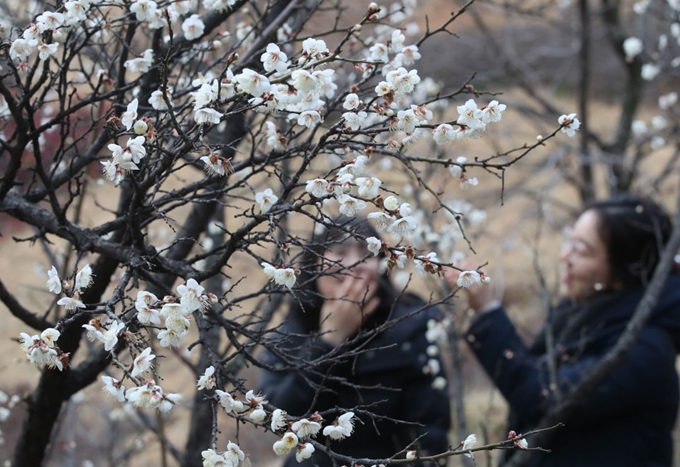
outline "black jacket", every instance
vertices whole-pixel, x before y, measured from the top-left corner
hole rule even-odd
[[[325,417],[324,426],[333,422],[335,417],[357,406],[362,406],[375,417],[359,416],[352,436],[341,441],[331,441],[331,448],[336,452],[357,458],[385,458],[393,455],[421,435],[426,434],[419,442],[419,453],[440,453],[448,448],[447,432],[450,424],[450,409],[447,389],[433,389],[434,376],[422,371],[429,358],[425,352],[429,344],[425,336],[427,321],[435,316],[436,310],[426,309],[408,318],[397,321],[424,306],[422,301],[408,297],[398,301],[388,319],[395,322],[364,344],[362,352],[333,365],[315,363],[333,351],[333,347],[318,337],[302,333],[302,324],[291,318],[283,325],[282,334],[289,335],[282,342],[290,353],[302,358],[317,372],[345,380],[348,384],[336,381],[325,380],[313,371],[304,371],[304,378],[300,371],[262,371],[259,387],[271,404],[287,411],[290,416],[307,416],[315,412],[338,408],[337,413]],[[285,466],[332,466],[331,460],[317,449],[310,462],[298,464],[292,455]],[[283,367],[282,363],[269,354],[264,358],[276,366]],[[395,423],[380,417],[418,423],[406,425]],[[319,433],[316,440],[325,444],[325,438]],[[356,385],[362,389],[352,388],[347,384]],[[323,388],[317,393],[316,385]],[[311,386],[305,377],[312,381]]]
[[[565,427],[559,428],[549,446],[553,453],[532,453],[530,467],[671,467],[673,447],[671,435],[678,410],[678,379],[675,367],[676,354],[680,348],[680,275],[669,278],[650,319],[620,365],[612,371],[602,384],[564,421]],[[511,410],[508,429],[525,432],[535,427],[553,402],[554,393],[549,390],[549,374],[544,344],[540,341],[531,348],[523,344],[503,308],[478,316],[468,332],[468,341],[480,362],[509,403]],[[556,379],[562,394],[568,394],[571,388],[612,349],[623,332],[643,294],[642,288],[629,289],[602,295],[592,300],[588,307],[576,311],[569,324],[557,327],[554,332],[558,337],[559,364]]]

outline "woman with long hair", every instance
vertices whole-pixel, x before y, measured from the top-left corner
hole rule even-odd
[[[627,196],[595,202],[587,206],[566,238],[560,256],[561,266],[560,303],[549,315],[550,334],[544,329],[531,346],[525,345],[501,305],[495,300],[489,287],[476,287],[466,290],[469,306],[478,313],[467,334],[467,340],[479,361],[509,403],[510,409],[508,428],[519,433],[535,428],[544,416],[572,391],[575,385],[598,364],[617,343],[639,303],[660,259],[660,255],[671,234],[673,223],[661,207],[649,199]],[[676,355],[680,347],[680,275],[671,273],[651,316],[621,363],[606,377],[602,383],[565,415],[564,427],[556,429],[546,448],[552,452],[534,451],[524,465],[534,467],[603,467],[671,467],[673,447],[671,435],[678,410],[678,379],[675,367]],[[447,282],[456,284],[456,272],[447,272]],[[515,454],[508,450],[503,457],[504,462]]]
[[[448,446],[447,433],[450,423],[449,399],[436,350],[426,339],[427,323],[438,313],[417,296],[397,291],[381,268],[382,253],[375,257],[368,252],[364,239],[379,235],[366,221],[340,218],[321,235],[312,239],[300,266],[299,287],[293,290],[287,317],[277,332],[278,338],[270,341],[265,359],[273,370],[262,372],[259,387],[272,405],[284,410],[292,417],[311,417],[318,411],[328,423],[350,410],[356,418],[351,436],[329,442],[334,452],[355,458],[385,459],[408,447],[422,456],[445,451]],[[333,466],[330,458],[318,449],[304,465]],[[292,456],[285,466],[299,465]],[[316,440],[325,444],[325,439],[320,432]]]

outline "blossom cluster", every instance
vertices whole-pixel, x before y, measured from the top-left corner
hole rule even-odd
[[[21,348],[25,353],[30,362],[34,364],[41,369],[45,367],[50,368],[55,368],[61,371],[68,362],[68,355],[60,350],[57,344],[60,334],[58,330],[51,328],[47,328],[38,335],[31,336],[25,333],[20,333],[20,342]]]

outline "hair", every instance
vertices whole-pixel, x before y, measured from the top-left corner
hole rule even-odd
[[[593,202],[587,205],[584,211],[593,211],[597,214],[599,234],[607,249],[609,266],[612,276],[626,286],[644,285],[649,282],[660,260],[662,250],[670,238],[672,227],[672,221],[668,214],[659,204],[648,198],[630,195],[626,195]]]
[[[302,256],[298,281],[300,287],[290,303],[289,317],[296,320],[301,324],[303,331],[309,333],[319,329],[320,312],[324,302],[324,298],[318,291],[316,281],[321,272],[319,261],[327,250],[348,240],[361,241],[368,237],[380,238],[379,234],[365,219],[351,218],[340,216],[319,235],[313,234]],[[369,326],[378,321],[385,319],[394,300],[397,295],[394,288],[389,280],[385,275],[381,275],[378,282],[378,293],[381,303],[379,307],[366,322],[364,326]],[[377,256],[382,260],[385,255],[381,253]]]

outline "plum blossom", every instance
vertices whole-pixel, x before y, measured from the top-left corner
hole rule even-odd
[[[471,449],[474,447],[477,441],[476,435],[472,434],[471,434],[464,440],[462,448],[463,451]],[[470,458],[474,458],[474,457],[473,453],[469,452],[471,453],[466,453],[465,455]]]
[[[125,126],[126,130],[130,130],[136,120],[138,116],[137,110],[138,108],[138,99],[135,99],[129,103],[127,107],[125,112],[121,115],[121,123]]]
[[[323,40],[311,38],[309,38],[302,42],[303,56],[315,59],[320,58],[324,55],[329,53],[329,50],[326,44]]]
[[[485,126],[481,119],[482,115],[482,111],[478,109],[476,102],[472,99],[469,99],[463,106],[457,106],[457,110],[459,114],[457,121],[458,124],[463,125],[473,130],[482,130]]]
[[[60,335],[59,331],[53,328],[47,328],[38,335],[31,336],[25,333],[20,333],[20,345],[30,362],[34,364],[40,369],[46,367],[51,369],[55,368],[62,372],[64,366],[62,360],[67,358],[67,354],[65,354],[57,347],[56,343]]]
[[[262,54],[260,58],[263,63],[264,69],[268,72],[276,71],[281,73],[287,70],[288,64],[287,62],[288,58],[286,54],[280,50],[280,48],[274,43],[267,44],[266,52]]]
[[[643,65],[641,71],[641,75],[644,80],[649,81],[653,80],[661,72],[661,68],[654,64],[648,63]]]
[[[108,395],[113,397],[119,401],[117,402],[125,402],[125,388],[123,384],[118,380],[114,378],[109,376],[104,375],[100,377],[104,383],[103,392]]]
[[[226,413],[236,412],[237,413],[242,412],[244,409],[243,403],[234,398],[230,393],[218,389],[214,391],[218,395],[220,405],[222,406]]]
[[[413,92],[415,85],[420,82],[420,78],[417,73],[416,69],[408,71],[404,67],[400,67],[396,70],[391,71],[386,75],[386,80],[389,85],[399,93],[406,94]]]
[[[234,77],[234,79],[239,85],[242,91],[254,96],[258,97],[271,90],[271,85],[268,78],[248,68],[244,68],[242,72]]]
[[[405,237],[411,236],[416,230],[418,226],[416,221],[414,217],[410,216],[406,216],[396,220],[387,228],[387,232],[392,234],[395,239],[400,240]]]
[[[323,435],[328,437],[333,440],[339,441],[347,437],[351,436],[354,428],[352,419],[354,416],[354,412],[347,412],[341,416],[331,425],[325,427],[323,431]]]
[[[144,291],[138,291],[135,303],[135,307],[137,311],[137,318],[141,324],[147,325],[150,324],[160,324],[160,313],[151,306],[158,302],[158,298],[152,293]]]
[[[449,166],[449,171],[453,177],[458,177],[462,174],[463,170],[463,165],[467,162],[467,158],[461,156],[456,159],[456,163]]]
[[[508,107],[504,104],[500,104],[497,100],[492,100],[486,107],[481,110],[481,115],[480,120],[486,125],[490,123],[496,123],[500,121],[502,117],[502,112]]]
[[[283,285],[290,289],[294,286],[296,281],[297,275],[295,269],[291,268],[280,268],[275,271],[274,277],[274,282],[279,285]]]
[[[62,285],[55,266],[53,266],[47,271],[48,277],[48,281],[45,283],[49,291],[56,294],[60,294],[62,290]]]
[[[346,110],[357,110],[361,104],[361,100],[359,99],[358,95],[354,93],[351,93],[346,96],[344,101],[343,104],[343,108]]]
[[[272,413],[271,422],[271,430],[274,432],[278,431],[283,428],[287,426],[287,422],[286,417],[287,413],[283,410],[279,409],[275,409]]]
[[[200,15],[196,14],[193,14],[182,23],[182,30],[186,39],[191,41],[199,38],[203,35],[205,27]]]
[[[630,60],[640,54],[643,50],[643,42],[639,38],[635,37],[629,37],[623,41],[623,47],[626,58]]]
[[[223,454],[224,458],[229,462],[235,467],[237,467],[240,461],[243,461],[245,458],[245,454],[236,443],[229,441],[227,446],[227,450]]]
[[[260,212],[263,213],[268,212],[274,204],[278,203],[278,197],[274,195],[272,189],[268,188],[263,191],[256,194],[255,198],[255,202],[259,204]]]
[[[368,214],[367,218],[375,222],[376,227],[380,230],[384,230],[385,229],[394,222],[395,218],[387,213],[381,212],[374,212]]]
[[[63,25],[64,21],[64,15],[60,13],[56,12],[44,12],[35,18],[35,23],[38,27],[38,29],[41,34],[49,30],[53,30],[58,28]]]
[[[74,311],[78,308],[87,308],[84,304],[80,299],[79,295],[76,291],[72,297],[63,297],[57,301],[57,304],[65,307],[67,311]]]
[[[40,60],[48,60],[50,56],[54,55],[58,50],[59,44],[55,42],[49,44],[41,41],[39,41],[37,46],[38,56]]]
[[[128,60],[124,63],[124,67],[128,69],[129,71],[139,73],[145,73],[150,70],[153,63],[153,53],[152,49],[146,49],[140,57]]]
[[[277,130],[276,125],[272,122],[266,120],[267,132],[267,145],[271,147],[274,151],[281,151],[285,149],[283,143],[284,139],[280,132]]]
[[[293,113],[289,115],[289,119],[297,120],[298,125],[305,126],[308,128],[312,129],[322,121],[321,115],[318,111],[314,110],[307,110],[297,114]]]
[[[214,366],[210,366],[206,368],[206,369],[203,375],[198,379],[197,384],[197,390],[209,390],[215,388],[216,384],[215,370]]]
[[[362,210],[366,207],[366,203],[349,195],[346,194],[339,197],[338,200],[340,204],[339,212],[342,214],[349,217],[354,217],[357,213],[357,212]]]
[[[360,111],[356,112],[346,112],[341,115],[345,121],[345,126],[351,130],[355,131],[359,130],[364,123],[368,115],[365,111]]]
[[[354,180],[358,188],[358,195],[367,198],[376,198],[379,194],[379,189],[382,182],[378,178],[374,177],[358,177]]]
[[[135,14],[137,21],[143,22],[146,21],[151,20],[157,8],[157,4],[152,0],[136,0],[132,2],[130,7],[130,11]]]
[[[164,98],[163,97],[163,91],[159,89],[153,92],[150,97],[148,102],[154,109],[159,111],[168,110],[168,108]],[[166,95],[171,106],[173,105],[171,94],[171,90],[167,89]]]
[[[220,123],[223,114],[211,108],[200,108],[195,111],[194,116],[194,120],[198,125],[216,124]]]
[[[181,343],[182,339],[189,333],[188,329],[182,331],[175,329],[166,329],[159,332],[157,336],[159,340],[160,345],[165,348],[172,347],[178,347]]]
[[[14,60],[18,60],[22,62],[26,61],[36,49],[35,48],[38,42],[34,39],[28,41],[22,38],[18,38],[13,41],[9,51],[10,58]]]
[[[414,259],[415,268],[418,273],[425,275],[435,273],[437,270],[437,266],[432,264],[432,262],[440,262],[436,252],[429,252],[426,256],[419,258]]]
[[[382,241],[378,239],[375,237],[368,237],[366,240],[367,244],[367,248],[375,257],[379,254],[382,247]]]
[[[460,287],[469,288],[473,286],[481,283],[481,275],[477,271],[471,270],[466,271],[462,271],[459,276],[456,284]]]
[[[308,437],[312,437],[316,436],[321,429],[321,424],[315,421],[304,418],[297,421],[292,424],[291,429],[296,432],[297,436],[301,439]]]
[[[298,439],[296,435],[292,432],[286,432],[280,441],[274,442],[273,449],[277,456],[288,454],[290,451],[296,447],[298,443]]]
[[[415,62],[421,58],[421,54],[420,54],[416,45],[412,45],[403,48],[400,53],[396,54],[395,61],[407,66],[413,65]]]
[[[200,309],[203,304],[201,297],[205,289],[201,286],[198,283],[195,279],[191,278],[184,284],[177,285],[177,292],[180,296],[180,303],[185,310],[192,312]]]
[[[75,283],[75,287],[77,290],[87,288],[92,284],[93,280],[92,270],[88,263],[76,274]]]
[[[580,126],[580,121],[576,117],[576,112],[568,115],[563,115],[559,117],[558,122],[561,126],[561,131],[566,134],[570,137],[573,137]]]
[[[130,374],[132,377],[136,377],[145,373],[153,369],[153,361],[156,357],[152,352],[152,348],[148,347],[136,357],[133,362],[133,368]]]
[[[306,183],[305,191],[310,194],[316,198],[322,198],[328,194],[328,181],[324,179],[316,179],[310,180]]]
[[[396,211],[399,207],[399,203],[398,199],[394,196],[391,195],[389,196],[383,200],[383,206],[386,210],[391,211]]]
[[[233,169],[230,162],[226,159],[212,152],[209,156],[203,156],[199,159],[204,163],[204,168],[207,174],[211,175],[220,176],[224,176],[229,173],[232,173]]]
[[[314,446],[310,443],[303,443],[305,444],[298,445],[295,456],[296,456],[296,461],[300,463],[307,459],[311,457],[315,450]]]
[[[376,62],[385,62],[385,63],[389,61],[389,49],[385,44],[381,43],[377,43],[369,47],[370,59]]]

